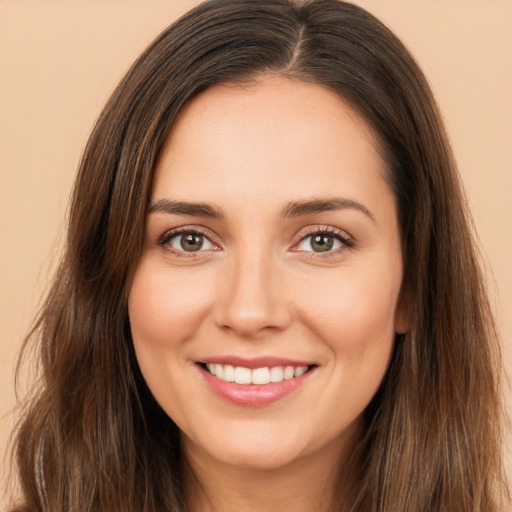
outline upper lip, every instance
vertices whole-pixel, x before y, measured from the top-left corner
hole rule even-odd
[[[227,356],[217,356],[207,357],[198,361],[198,363],[211,364],[231,365],[235,367],[243,367],[253,369],[267,367],[276,367],[280,366],[284,367],[289,366],[297,367],[304,366],[310,366],[314,364],[310,361],[299,360],[283,358],[272,356],[263,356],[252,358],[245,358],[237,356],[225,355]]]

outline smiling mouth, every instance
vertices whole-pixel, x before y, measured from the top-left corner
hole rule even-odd
[[[272,383],[276,383],[297,378],[312,370],[317,365],[301,366],[282,366],[262,367],[253,369],[241,366],[235,366],[227,364],[207,363],[201,363],[200,366],[208,373],[216,378],[225,382],[231,382],[244,385],[264,385]]]

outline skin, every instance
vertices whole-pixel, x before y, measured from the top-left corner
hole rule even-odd
[[[406,308],[401,293],[403,265],[395,199],[386,181],[386,170],[369,127],[337,94],[321,86],[267,75],[249,86],[225,85],[212,87],[191,101],[181,112],[164,145],[156,168],[151,205],[172,201],[207,203],[223,215],[214,219],[197,212],[179,214],[153,210],[148,216],[146,246],[134,276],[129,296],[129,313],[137,358],[146,382],[159,403],[181,429],[184,454],[203,491],[189,491],[191,510],[286,510],[319,510],[335,484],[337,470],[360,432],[361,414],[374,395],[386,371],[396,333],[407,330]],[[225,354],[243,357],[272,356],[302,360],[318,365],[303,384],[289,396],[263,407],[238,406],[219,397],[206,384],[196,361]],[[282,216],[290,203],[335,198],[347,199],[362,207],[346,206],[326,211],[304,212],[294,216]],[[165,238],[166,232],[183,227],[199,230],[205,237],[200,251],[183,251],[180,235]],[[327,230],[350,240],[348,244],[336,241],[329,252],[315,252],[310,234]]]

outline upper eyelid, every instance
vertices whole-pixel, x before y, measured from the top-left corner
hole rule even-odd
[[[303,239],[309,236],[319,233],[323,233],[330,234],[334,236],[338,236],[343,239],[348,240],[354,241],[354,237],[349,233],[345,230],[331,226],[316,225],[310,227],[302,228],[295,234],[294,239],[294,244]]]
[[[175,228],[171,228],[163,232],[159,238],[159,240],[168,239],[181,234],[188,233],[196,233],[204,236],[214,243],[216,242],[211,238],[218,238],[209,230],[201,226],[192,225],[190,226],[182,226]]]

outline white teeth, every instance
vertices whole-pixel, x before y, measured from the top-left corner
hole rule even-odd
[[[252,370],[251,382],[254,384],[260,384],[258,385],[267,384],[270,382],[270,372],[268,368],[266,367],[262,367],[264,368],[259,368]]]
[[[294,377],[294,367],[292,366],[288,366],[284,369],[283,376],[285,380],[288,380]]]
[[[251,370],[247,368],[241,367],[236,367],[235,370],[235,379],[234,381],[239,384],[250,384],[251,382]]]
[[[270,381],[273,382],[281,382],[283,379],[283,367],[272,367],[270,370]]]
[[[228,382],[234,382],[235,380],[235,369],[233,366],[229,365],[225,365],[224,367],[222,379]]]
[[[304,374],[307,370],[308,367],[306,366],[303,366],[295,368],[294,375],[294,377],[299,377]]]
[[[215,376],[221,380],[228,382],[235,382],[239,384],[243,384],[266,385],[264,384],[279,382],[301,376],[308,371],[308,366],[301,366],[295,367],[291,366],[283,367],[282,366],[257,368],[252,370],[244,367],[235,367],[231,365],[213,364],[209,362],[206,366],[210,374]]]
[[[223,379],[223,365],[219,364],[215,364],[215,374],[219,379]]]

